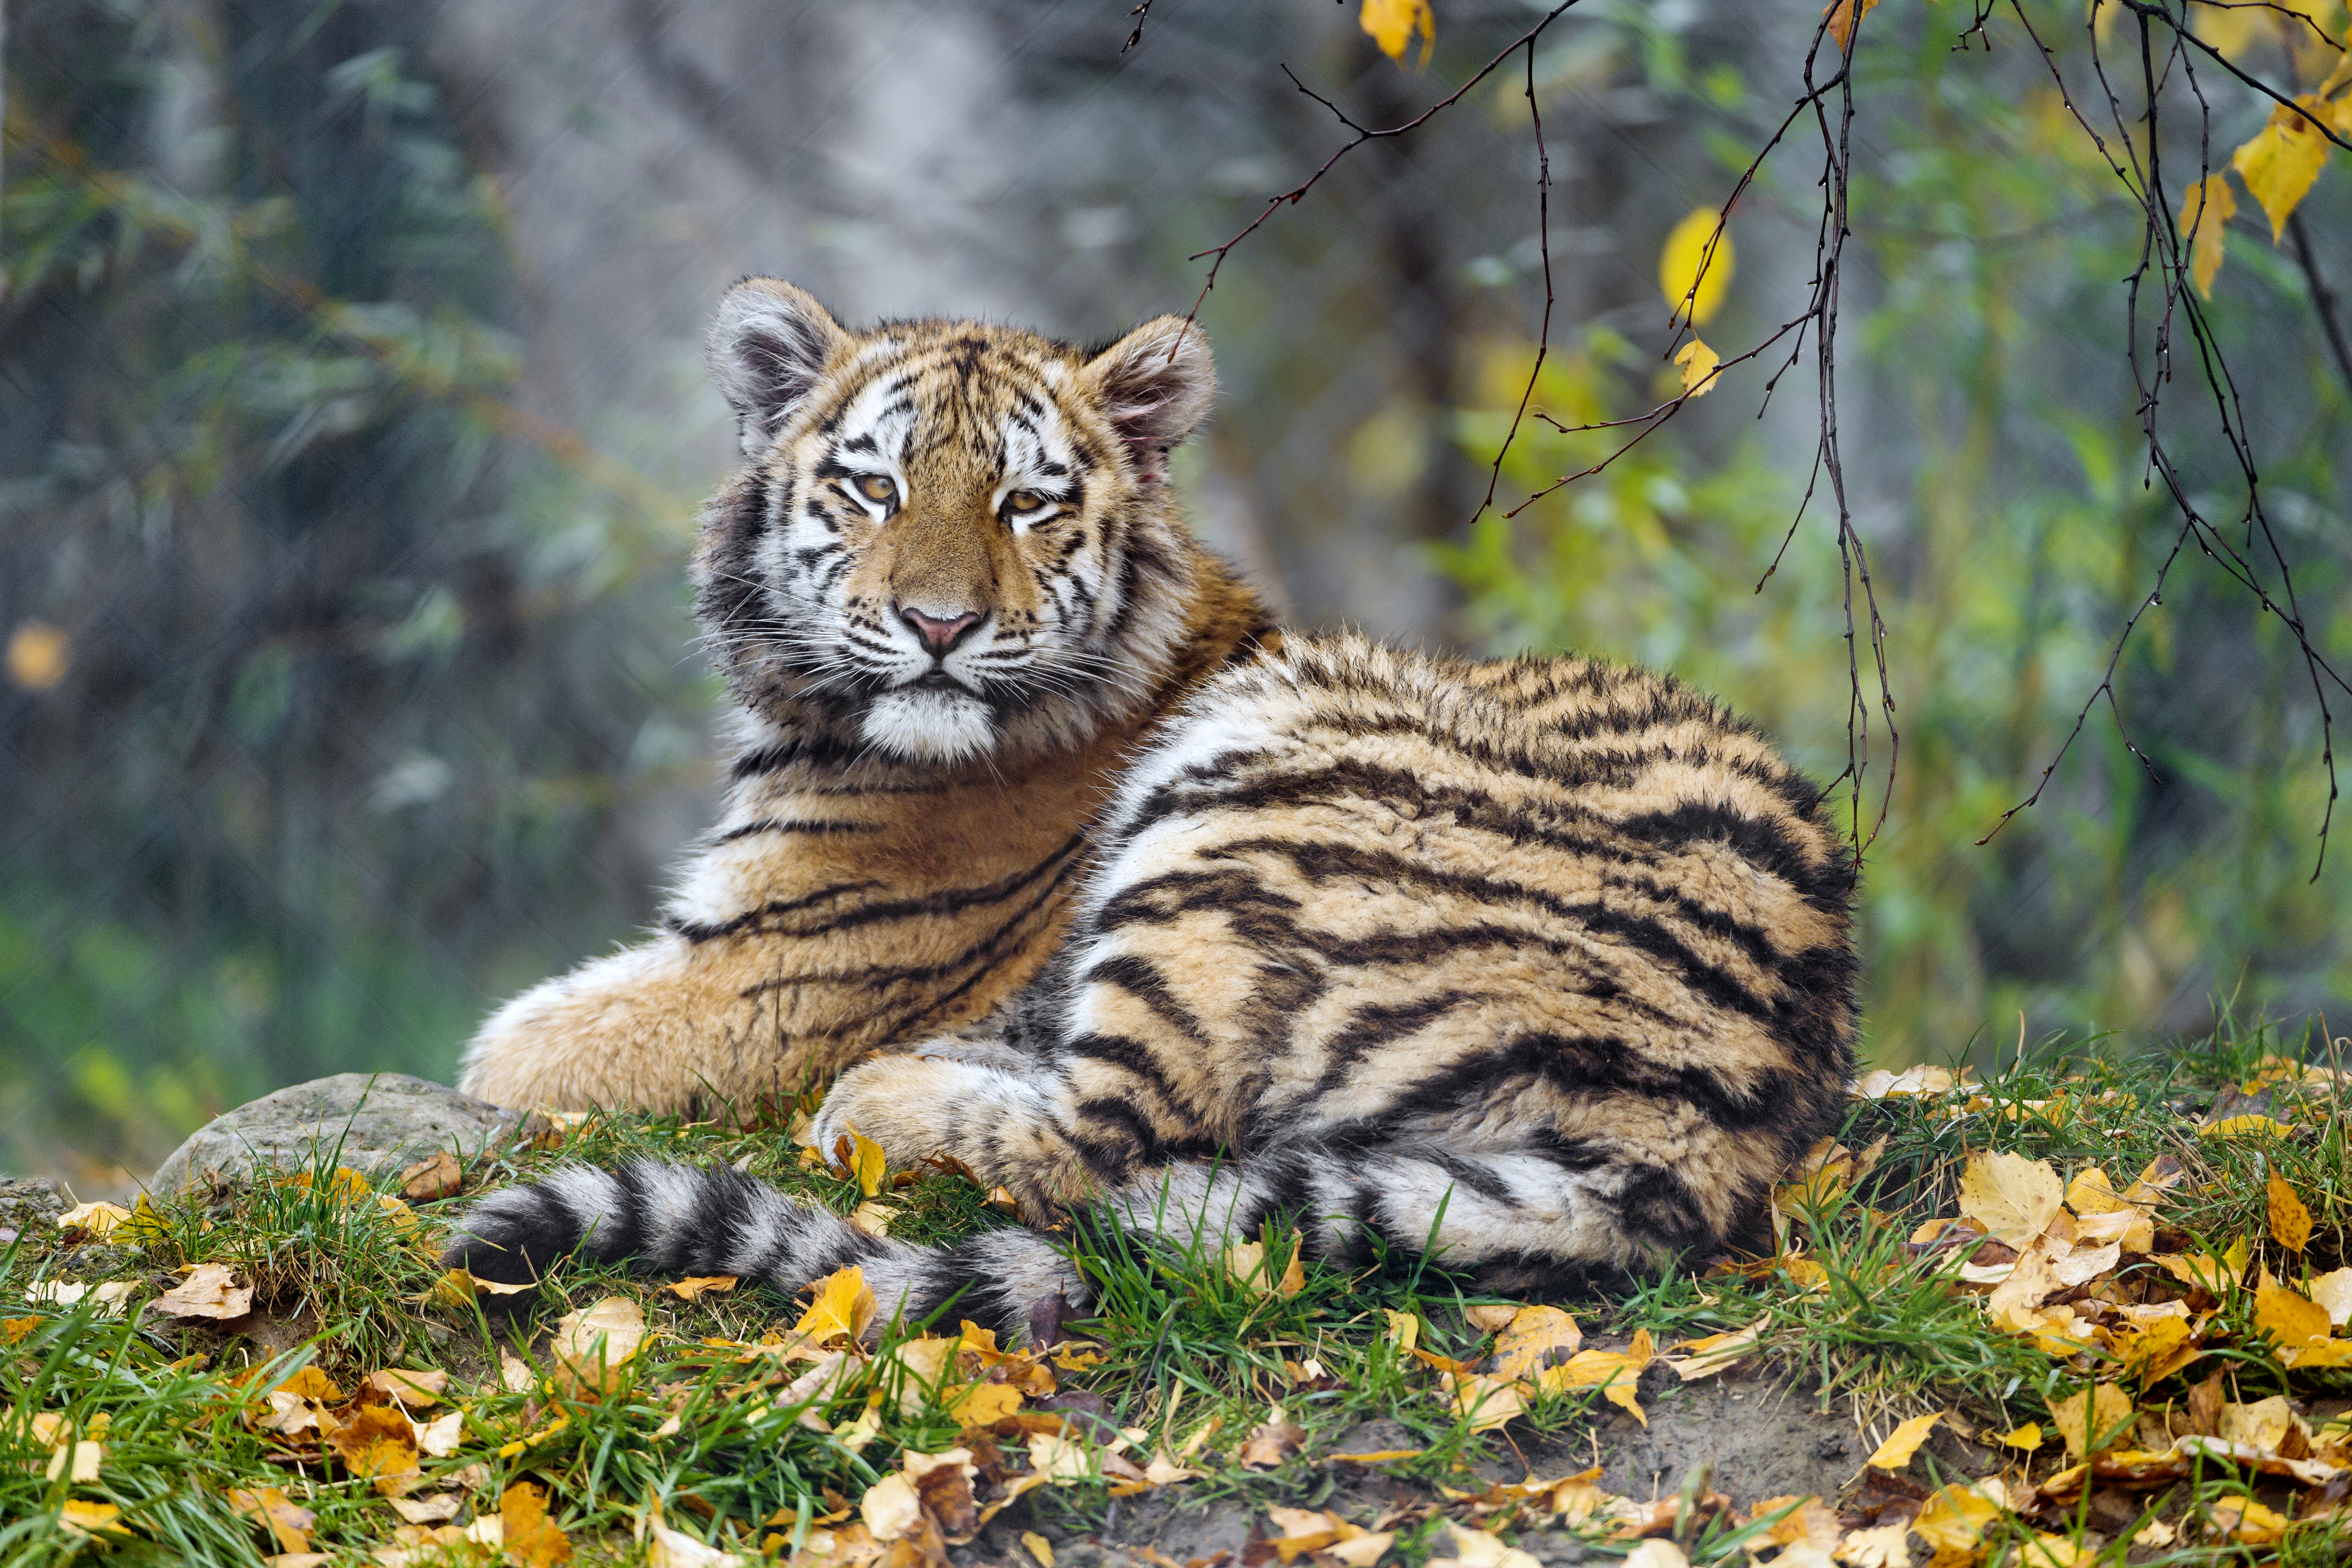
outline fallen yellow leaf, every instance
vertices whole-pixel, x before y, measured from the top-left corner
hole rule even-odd
[[[2310,1294],[2313,1300],[2327,1311],[2331,1327],[2343,1327],[2352,1317],[2352,1268],[2346,1268],[2313,1278],[2309,1282]]]
[[[1020,1537],[1022,1543],[1043,1568],[1055,1568],[1055,1551],[1049,1540],[1034,1531],[1024,1531]]]
[[[1390,1309],[1382,1309],[1389,1336],[1395,1341],[1400,1350],[1409,1352],[1416,1347],[1421,1322],[1416,1315]],[[2352,1281],[2352,1268],[2344,1271],[2348,1281]],[[1485,1308],[1472,1308],[1471,1313],[1490,1310]],[[1479,1324],[1483,1329],[1488,1325]]]
[[[2291,1136],[2294,1130],[2292,1126],[2259,1113],[2228,1117],[2200,1126],[2197,1131],[2200,1138],[2264,1137],[2281,1139]]]
[[[298,1553],[309,1551],[308,1532],[316,1526],[315,1513],[292,1502],[278,1487],[264,1487],[249,1489],[234,1488],[226,1495],[232,1510],[255,1520],[268,1531],[281,1553]]]
[[[2134,1406],[2130,1398],[2113,1384],[2101,1384],[2050,1405],[2053,1422],[2063,1439],[2068,1458],[2080,1460],[2087,1453],[2102,1452],[2128,1438]]]
[[[2058,1217],[2065,1190],[2053,1167],[2047,1161],[2030,1161],[2013,1152],[1997,1152],[1970,1156],[1960,1180],[1958,1204],[1961,1215],[1983,1225],[1990,1237],[2021,1252]]]
[[[1517,1383],[1512,1380],[1475,1373],[1446,1374],[1445,1383],[1456,1415],[1467,1420],[1470,1432],[1496,1430],[1525,1411]]]
[[[2309,1211],[2290,1184],[2273,1172],[2267,1184],[2267,1215],[2272,1237],[2290,1252],[2301,1253],[2309,1240],[2313,1228],[2313,1220]]]
[[[2281,1352],[2297,1351],[2313,1341],[2327,1339],[2331,1326],[2327,1310],[2265,1275],[2256,1293],[2253,1319],[2256,1328],[2272,1340]]]
[[[1981,1540],[1986,1527],[2001,1515],[2001,1506],[1971,1485],[1946,1485],[1931,1494],[1914,1521],[1912,1528],[1934,1551],[1933,1563],[1946,1568],[1973,1563],[1981,1553]]]
[[[797,1323],[795,1331],[822,1344],[836,1339],[857,1340],[879,1310],[873,1293],[866,1284],[861,1268],[849,1266],[816,1283],[814,1301]]]
[[[2251,1546],[2274,1545],[2284,1535],[2291,1522],[2286,1517],[2249,1497],[2227,1497],[2213,1504],[2209,1516],[2213,1532],[2222,1540]]]
[[[1528,1376],[1574,1353],[1581,1345],[1582,1332],[1571,1316],[1554,1306],[1536,1305],[1520,1308],[1497,1339],[1494,1357],[1494,1374],[1508,1380]]]
[[[68,1531],[86,1537],[100,1535],[128,1536],[129,1530],[118,1522],[121,1510],[112,1503],[68,1500],[60,1505],[59,1521]]]
[[[739,1282],[738,1276],[715,1276],[711,1277],[688,1277],[664,1286],[666,1291],[684,1300],[695,1300],[706,1294],[731,1292]]]
[[[509,1568],[552,1568],[570,1560],[573,1551],[566,1533],[549,1517],[545,1507],[546,1492],[540,1487],[527,1482],[508,1486],[499,1500],[500,1544]]]
[[[2029,1423],[2000,1436],[1998,1440],[2002,1446],[2029,1452],[2041,1447],[2044,1439],[2042,1429],[2038,1423]]]
[[[131,1211],[117,1204],[100,1201],[79,1203],[58,1216],[56,1223],[62,1229],[81,1231],[93,1239],[103,1240],[110,1237],[118,1226],[131,1217]]]
[[[446,1389],[450,1375],[446,1370],[398,1368],[382,1370],[370,1373],[362,1382],[362,1387],[410,1409],[423,1408],[436,1403]]]
[[[352,1418],[339,1426],[325,1439],[354,1478],[372,1481],[382,1495],[392,1496],[403,1494],[421,1472],[413,1424],[404,1413],[391,1405],[362,1405]]]
[[[1936,1425],[1944,1419],[1948,1412],[1939,1411],[1911,1418],[1898,1425],[1865,1462],[1869,1467],[1888,1470],[1900,1469],[1906,1466]]]
[[[253,1288],[236,1286],[230,1268],[219,1263],[202,1263],[186,1269],[187,1278],[152,1302],[153,1310],[181,1318],[223,1320],[242,1316],[250,1310]]]
[[[587,1309],[564,1314],[549,1346],[556,1382],[587,1394],[609,1391],[622,1383],[627,1363],[635,1356],[647,1334],[643,1310],[628,1298],[606,1297]]]

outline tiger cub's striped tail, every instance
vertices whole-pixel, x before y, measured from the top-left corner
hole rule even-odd
[[[671,1278],[731,1275],[789,1296],[845,1267],[858,1266],[882,1309],[867,1333],[874,1338],[894,1319],[919,1323],[947,1309],[996,1331],[1009,1341],[1025,1337],[1033,1309],[1059,1296],[1063,1306],[1081,1310],[1091,1300],[1082,1277],[1045,1238],[1022,1229],[984,1232],[950,1248],[928,1248],[870,1235],[826,1210],[797,1201],[729,1166],[701,1168],[640,1161],[612,1170],[567,1164],[530,1185],[501,1191],[478,1203],[459,1221],[443,1260],[494,1283],[527,1283],[569,1257],[603,1264],[633,1262],[637,1272]]]

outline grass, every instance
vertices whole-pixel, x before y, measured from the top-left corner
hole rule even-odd
[[[331,1150],[301,1178],[230,1189],[213,1202],[145,1209],[100,1245],[35,1227],[0,1257],[0,1563],[58,1562],[102,1551],[117,1563],[255,1563],[279,1547],[230,1495],[274,1486],[312,1517],[304,1544],[339,1562],[367,1563],[402,1522],[378,1486],[330,1451],[264,1429],[274,1394],[321,1374],[347,1399],[368,1373],[392,1365],[447,1370],[448,1399],[416,1416],[463,1412],[455,1450],[421,1458],[409,1497],[453,1492],[481,1515],[520,1481],[539,1485],[583,1561],[639,1562],[638,1526],[655,1501],[669,1526],[752,1558],[832,1527],[906,1452],[936,1453],[971,1437],[937,1400],[860,1371],[808,1401],[777,1402],[807,1366],[757,1349],[793,1325],[801,1307],[751,1289],[682,1300],[622,1271],[574,1266],[552,1273],[506,1327],[435,1293],[442,1218],[483,1188],[530,1179],[559,1159],[603,1163],[643,1155],[731,1164],[845,1214],[865,1199],[856,1182],[804,1164],[777,1119],[738,1123],[597,1115],[556,1140],[511,1148],[468,1170],[466,1197],[406,1208],[336,1178]],[[1647,1330],[1660,1344],[1762,1324],[1755,1369],[1880,1435],[1900,1418],[1935,1408],[1989,1436],[2039,1421],[2101,1371],[1990,1326],[1979,1297],[1955,1287],[1956,1255],[1911,1242],[1921,1220],[1951,1214],[1968,1158],[1996,1149],[2051,1162],[2067,1178],[2096,1163],[2120,1185],[2161,1154],[2189,1172],[2163,1213],[2158,1250],[2213,1253],[2243,1240],[2282,1278],[2300,1281],[2346,1264],[2352,1210],[2344,1129],[2334,1107],[2264,1105],[2300,1127],[2295,1137],[2200,1138],[2198,1117],[2234,1111],[2280,1041],[2259,1028],[2161,1053],[2131,1054],[2114,1040],[2051,1041],[1985,1076],[1966,1100],[1855,1100],[1840,1141],[1878,1153],[1866,1177],[1795,1215],[1790,1227],[1812,1269],[1759,1265],[1670,1275],[1617,1298],[1567,1302],[1594,1343]],[[1296,1294],[1271,1293],[1234,1279],[1220,1257],[1171,1254],[1083,1229],[1070,1242],[1098,1290],[1093,1364],[1055,1371],[1063,1390],[1093,1394],[1109,1425],[1137,1434],[1131,1455],[1185,1454],[1198,1478],[1155,1494],[1188,1507],[1358,1507],[1364,1468],[1332,1462],[1373,1421],[1383,1447],[1417,1450],[1378,1468],[1424,1503],[1398,1510],[1388,1563],[1412,1568],[1448,1552],[1445,1498],[1483,1489],[1466,1471],[1614,1418],[1589,1387],[1536,1395],[1501,1431],[1475,1431],[1442,1389],[1438,1360],[1476,1361],[1491,1348],[1472,1310],[1499,1302],[1423,1257],[1383,1258],[1357,1271],[1309,1265]],[[2221,1466],[2144,1497],[2086,1487],[2072,1521],[1995,1520],[1986,1538],[1992,1561],[2184,1563],[2272,1554],[2294,1564],[2342,1555],[2333,1524],[2302,1526],[2274,1545],[2217,1544],[2200,1524],[2238,1497],[2288,1510],[2278,1484]],[[640,1303],[651,1331],[645,1350],[593,1396],[548,1375],[547,1336],[558,1316],[611,1295]],[[2226,1370],[2235,1401],[2352,1395],[2352,1372],[2288,1369],[2255,1330],[2250,1289],[2218,1303],[2216,1345],[2194,1374]],[[940,1242],[1004,1221],[962,1175],[901,1173],[891,1234]],[[140,1310],[145,1299],[202,1263],[225,1264],[253,1291],[253,1316],[223,1327]],[[1696,1563],[1738,1562],[1771,1518],[1750,1522],[1699,1505],[1706,1486],[1748,1495],[1738,1476],[1696,1477],[1673,1535]],[[1024,1521],[1064,1538],[1099,1530],[1116,1500],[1104,1481],[1032,1491]],[[2276,1174],[2309,1205],[2315,1229],[2299,1260],[2267,1241],[2266,1185]],[[1276,1420],[1299,1428],[1299,1453],[1266,1468],[1235,1462],[1244,1438]],[[103,1448],[95,1478],[77,1483],[57,1448],[58,1418]],[[54,1282],[130,1281],[127,1316],[88,1294],[71,1304],[41,1299]],[[2179,1406],[2189,1385],[2178,1375],[2130,1390],[2143,1411]],[[112,1532],[69,1523],[68,1503],[120,1509]],[[1507,1535],[1538,1521],[1512,1506],[1476,1517]],[[2150,1519],[2176,1525],[2170,1547],[2128,1545]],[[1002,1427],[989,1441],[1016,1472],[1023,1436]],[[1417,1357],[1391,1331],[1399,1313],[1419,1321]],[[1948,1480],[1924,1454],[1909,1474],[1923,1486]],[[894,1325],[874,1366],[922,1327]],[[506,1386],[500,1359],[519,1356],[530,1374]],[[2032,1463],[2038,1478],[2060,1467],[2054,1446]],[[1594,1526],[1591,1551],[1623,1552]]]

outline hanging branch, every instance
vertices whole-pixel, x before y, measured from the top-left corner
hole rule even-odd
[[[2015,816],[2037,804],[2095,706],[2104,700],[2126,747],[2155,780],[2154,765],[2128,735],[2113,684],[2125,649],[2147,610],[2158,605],[2172,566],[2189,542],[2293,635],[2320,712],[2323,767],[2329,784],[2311,879],[2315,881],[2324,867],[2338,787],[2329,687],[2352,697],[2352,687],[2311,640],[2287,557],[2268,515],[2241,396],[2192,280],[2188,241],[2204,216],[2204,183],[2211,174],[2211,108],[2196,76],[2200,55],[2220,63],[2231,78],[2293,109],[2307,122],[2326,132],[2307,112],[2237,67],[2189,31],[2184,19],[2147,0],[2094,0],[2088,20],[2092,66],[2106,101],[2115,145],[2082,111],[2050,46],[2041,38],[2018,0],[2006,1],[2050,73],[2063,104],[2141,210],[2141,254],[2126,285],[2126,350],[2149,471],[2161,481],[2180,521],[2150,589],[2120,630],[2098,685],[2086,696],[2067,735],[2027,796],[2007,809],[1977,844],[1986,844]],[[2198,507],[2158,426],[2162,387],[2173,377],[2175,320],[2185,324],[2216,419],[2244,482],[2243,545],[2234,545]],[[2199,110],[2198,197],[2178,224],[2162,177],[2162,87],[2177,66]],[[2115,4],[2136,21],[2146,155],[2108,71],[2098,36],[2098,8]],[[2161,302],[2145,356],[2140,325],[2142,293],[2152,278]],[[2277,592],[2266,586],[2253,552],[2257,534],[2277,574]],[[2156,34],[2159,23],[2168,36],[2159,69]],[[2315,299],[2326,324],[2333,301]]]
[[[2200,182],[2211,174],[2210,108],[2196,73],[2201,62],[2279,106],[2335,145],[2352,150],[2352,141],[2194,35],[2166,0],[2093,0],[2086,28],[2115,143],[2082,111],[2055,57],[2017,0],[1977,0],[1955,47],[1990,39],[1985,24],[2005,4],[2034,45],[2068,111],[2142,212],[2141,256],[2126,281],[2126,353],[2151,478],[2160,479],[2181,521],[2150,587],[2123,626],[2101,677],[2030,795],[2006,811],[1979,844],[2040,800],[2095,705],[2104,700],[2126,749],[2154,778],[2154,765],[2126,731],[2114,686],[2125,650],[2189,542],[2293,634],[2321,711],[2323,764],[2330,784],[2313,879],[2323,866],[2337,790],[2329,688],[2352,698],[2352,687],[2309,638],[2289,560],[2271,524],[2240,396],[2191,280],[2187,241],[2203,213],[2202,195],[2179,235],[2160,170],[2159,103],[2176,70],[2200,107]],[[1556,301],[1549,239],[1549,163],[1535,88],[1535,47],[1547,29],[1577,3],[1567,0],[1541,16],[1452,92],[1407,121],[1384,129],[1367,128],[1285,68],[1285,75],[1353,134],[1302,182],[1273,199],[1227,241],[1191,257],[1211,264],[1186,321],[1195,321],[1228,257],[1284,205],[1299,203],[1357,147],[1417,131],[1525,50],[1526,87],[1536,142],[1538,237],[1545,291],[1536,355],[1472,523],[1496,505],[1504,464],[1529,416],[1567,436],[1624,429],[1628,437],[1596,462],[1538,486],[1501,514],[1508,520],[1565,486],[1603,472],[1736,365],[1786,353],[1765,385],[1759,419],[1783,375],[1801,363],[1810,335],[1819,416],[1809,483],[1757,592],[1776,574],[1825,478],[1835,506],[1849,674],[1846,766],[1830,786],[1846,785],[1857,863],[1887,821],[1900,754],[1885,638],[1864,544],[1853,522],[1840,449],[1836,347],[1855,110],[1851,62],[1871,0],[1838,0],[1824,12],[1805,55],[1802,92],[1739,177],[1718,214],[1690,288],[1671,319],[1670,359],[1693,330],[1696,289],[1723,239],[1728,215],[1799,121],[1811,114],[1822,153],[1814,272],[1805,307],[1743,353],[1720,361],[1675,396],[1627,418],[1566,425],[1535,404]],[[2246,485],[2241,542],[2233,544],[2198,508],[2158,426],[2162,388],[2173,377],[2176,323],[2184,324],[2216,416]],[[2115,5],[2137,23],[2145,160],[2099,48],[2099,5]],[[2291,226],[2319,321],[2349,386],[2352,352],[2298,217]],[[1863,826],[1874,705],[1885,730],[1886,771],[1874,816]],[[2147,349],[2142,350],[2142,293],[2152,283],[2158,302]],[[2247,0],[2247,5],[2315,26],[2284,0]],[[1861,640],[1867,640],[1876,697],[1865,695]],[[1824,43],[1835,42],[1835,68],[1824,75]],[[2267,556],[2277,587],[2269,586],[2259,556]]]

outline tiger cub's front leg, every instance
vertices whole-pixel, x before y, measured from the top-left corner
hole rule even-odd
[[[873,1058],[845,1073],[821,1105],[806,1133],[809,1144],[828,1154],[853,1130],[878,1144],[893,1167],[912,1166],[936,1155],[960,1161],[984,1184],[1007,1186],[1032,1217],[1049,1215],[1092,1196],[1097,1184],[1080,1154],[1062,1133],[1055,1110],[1063,1090],[1059,1080],[1031,1065],[1000,1058],[1000,1049],[970,1053],[975,1059],[908,1054]]]

